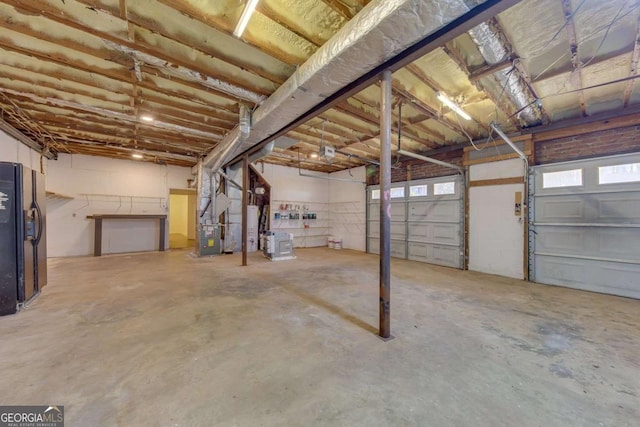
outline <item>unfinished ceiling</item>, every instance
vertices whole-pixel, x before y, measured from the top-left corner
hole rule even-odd
[[[190,166],[211,150],[238,124],[239,102],[256,109],[308,59],[362,9],[374,7],[366,0],[261,0],[240,40],[232,35],[245,4],[242,0],[0,0],[0,107],[3,119],[53,152],[79,153],[128,158],[134,153],[143,154],[147,160]],[[393,74],[395,140],[400,122],[402,149],[418,153],[489,137],[489,122],[496,121],[509,133],[543,124],[625,108],[640,101],[635,78],[640,52],[638,46],[639,0],[524,0],[518,4]],[[277,149],[264,161],[296,166],[300,155],[302,168],[331,172],[363,163],[362,159],[376,159],[379,154],[379,86],[373,85],[288,133],[298,144],[286,149]],[[330,162],[309,158],[323,144],[331,144],[341,152]],[[472,117],[467,121],[437,100],[437,91],[446,94]],[[470,8],[481,2],[470,0],[449,0]]]

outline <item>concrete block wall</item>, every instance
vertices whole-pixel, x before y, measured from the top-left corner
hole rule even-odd
[[[120,160],[93,156],[60,154],[58,160],[49,162],[46,176],[47,190],[71,197],[71,199],[47,198],[47,248],[49,257],[91,255],[93,251],[94,223],[86,216],[94,214],[129,213],[168,214],[169,190],[187,188],[187,179],[191,177],[190,168],[160,165],[137,161]],[[106,220],[103,225],[103,254],[114,253],[157,250],[159,236],[157,220]]]
[[[19,142],[12,137],[1,131],[0,132],[0,161],[15,163],[20,163],[29,168],[36,170],[41,171],[41,154]],[[46,158],[42,158],[43,171],[46,172],[48,161]]]

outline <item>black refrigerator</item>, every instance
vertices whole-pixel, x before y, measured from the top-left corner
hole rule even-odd
[[[47,284],[46,229],[46,196],[44,175],[15,163],[0,162],[0,316],[14,313],[37,294]]]

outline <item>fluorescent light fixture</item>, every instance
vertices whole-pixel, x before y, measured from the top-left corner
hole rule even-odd
[[[139,159],[143,159],[143,155],[142,154],[134,153],[133,155],[132,153],[132,158]]]
[[[233,33],[235,37],[240,38],[244,31],[257,5],[258,0],[247,0],[247,4],[246,4],[239,21]]]
[[[459,106],[454,102],[448,98],[445,94],[441,92],[436,92],[437,97],[441,102],[449,107],[465,120],[471,120],[471,117]]]
[[[145,115],[141,116],[142,121],[151,122],[155,119],[152,116],[148,115]]]

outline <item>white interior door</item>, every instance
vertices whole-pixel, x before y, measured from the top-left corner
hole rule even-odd
[[[520,279],[524,279],[524,217],[516,215],[515,211],[516,193],[524,194],[524,184],[513,184],[476,186],[469,187],[469,270],[477,271]],[[470,169],[470,181],[476,181],[518,177],[524,174],[523,162],[519,159],[473,165]]]
[[[516,191],[521,193],[525,190],[523,184],[504,185],[477,187],[470,188],[469,204],[470,208],[469,247],[469,269],[482,272],[523,279],[524,220],[514,214],[514,204]]]

